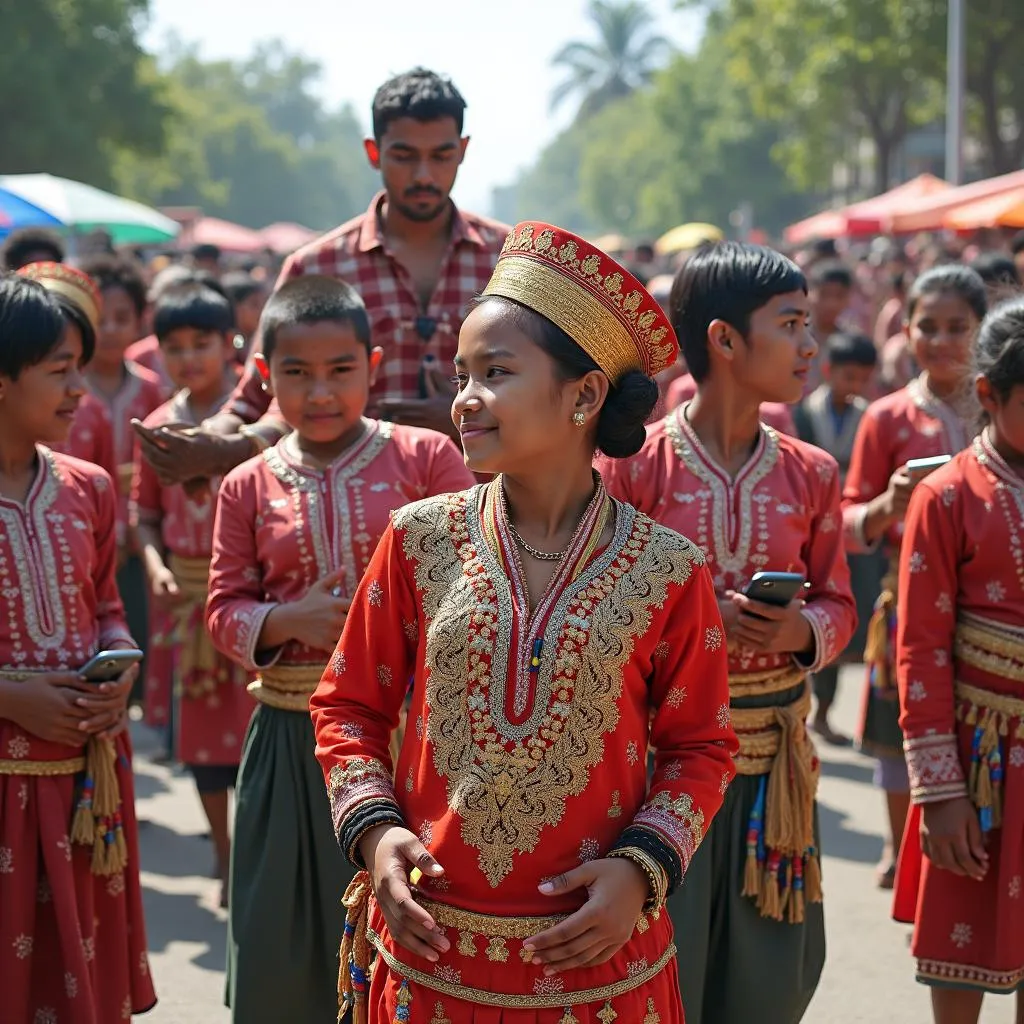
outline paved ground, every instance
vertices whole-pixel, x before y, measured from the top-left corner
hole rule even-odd
[[[913,965],[907,949],[908,930],[889,920],[889,894],[874,889],[873,871],[881,850],[882,805],[880,796],[871,787],[871,764],[851,751],[822,748],[821,806],[829,954],[821,986],[806,1018],[806,1024],[926,1024],[931,1020],[927,992],[913,981]],[[138,737],[137,785],[142,829],[142,861],[148,931],[160,1004],[144,1020],[149,1024],[226,1024],[230,1017],[222,1005],[225,917],[213,904],[217,886],[207,876],[214,860],[210,843],[202,837],[202,817],[188,778],[151,763],[145,755],[153,749],[143,730]],[[861,677],[857,667],[845,671],[836,722],[845,732],[853,731]],[[1014,1017],[1010,999],[988,997],[982,1024],[1009,1024]],[[280,1024],[318,1024],[314,1022],[284,1022]]]

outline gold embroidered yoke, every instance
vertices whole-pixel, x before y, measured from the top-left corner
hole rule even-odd
[[[402,821],[419,836],[446,869],[445,877],[420,883],[438,899],[480,913],[539,916],[573,911],[582,897],[545,898],[536,891],[540,880],[607,854],[627,830],[658,839],[686,867],[733,775],[735,740],[729,721],[726,658],[719,640],[721,624],[709,574],[698,548],[624,504],[612,502],[613,542],[593,552],[541,621],[532,622],[485,528],[487,485],[409,505],[395,513],[359,589],[336,653],[311,703],[320,760],[327,776],[338,837],[349,856],[358,861],[357,843],[362,831],[383,820]],[[394,774],[387,746],[410,679],[413,687],[409,724]],[[649,742],[659,751],[648,795],[646,757]]]

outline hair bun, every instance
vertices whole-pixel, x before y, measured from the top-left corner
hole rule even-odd
[[[599,415],[596,440],[598,448],[607,456],[613,458],[626,458],[639,452],[646,438],[645,424],[658,402],[659,390],[656,382],[638,370],[630,370],[621,376],[611,389]]]

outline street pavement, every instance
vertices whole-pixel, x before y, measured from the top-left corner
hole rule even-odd
[[[890,921],[890,894],[875,889],[874,870],[882,849],[883,798],[871,785],[872,764],[848,748],[819,746],[822,763],[820,807],[829,956],[820,986],[804,1022],[810,1024],[930,1024],[928,991],[915,982],[908,947],[909,929]],[[211,878],[214,850],[204,835],[204,822],[189,776],[151,762],[156,743],[143,726],[136,726],[136,785],[140,820],[141,860],[148,934],[159,1005],[143,1019],[149,1024],[228,1024],[229,1014],[222,1004],[226,914],[215,906],[218,884]],[[834,724],[849,735],[854,729],[863,675],[858,665],[844,668]],[[989,996],[982,1015],[982,1024],[1009,1024],[1015,1019],[1012,999]],[[280,1024],[331,1024],[327,1022],[284,1021]]]

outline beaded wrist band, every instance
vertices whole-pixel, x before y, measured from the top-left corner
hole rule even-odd
[[[638,849],[644,852],[658,864],[667,878],[667,894],[671,895],[681,885],[684,868],[676,852],[654,831],[644,826],[632,824],[625,829],[613,849]]]
[[[665,871],[657,861],[645,851],[636,847],[621,847],[610,852],[607,857],[627,859],[639,867],[647,877],[651,895],[644,905],[644,910],[650,912],[659,910],[664,906],[667,897],[668,881]]]

